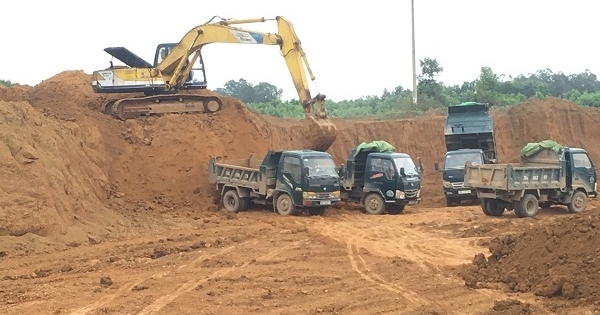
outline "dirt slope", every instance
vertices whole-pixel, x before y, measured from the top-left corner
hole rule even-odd
[[[118,215],[106,209],[101,202],[109,197],[110,184],[101,167],[106,161],[94,148],[102,147],[102,138],[95,128],[79,128],[76,124],[59,121],[46,117],[24,102],[0,102],[0,178],[0,236],[20,236],[24,235],[51,236],[56,239],[69,242],[88,239],[86,232],[96,232],[120,219]],[[12,241],[9,239],[2,242],[3,246]]]

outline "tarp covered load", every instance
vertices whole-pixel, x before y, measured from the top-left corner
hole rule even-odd
[[[361,151],[378,152],[395,152],[395,147],[389,143],[385,141],[381,140],[377,140],[368,143],[364,142],[358,145],[355,149],[354,156],[358,155]]]
[[[529,143],[524,146],[521,151],[521,158],[525,158],[533,156],[542,151],[546,150],[550,150],[558,154],[559,154],[562,148],[564,147],[555,141],[551,140],[546,140],[536,143]]]

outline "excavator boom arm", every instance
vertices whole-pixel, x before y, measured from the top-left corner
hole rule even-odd
[[[230,25],[254,23],[267,21],[268,19],[262,18],[238,20],[225,20],[213,23],[200,25],[190,30],[172,50],[169,54],[157,67],[170,88],[177,88],[182,85],[192,69],[191,64],[185,65],[190,56],[207,44],[216,43],[254,44],[271,45],[278,45],[284,58],[297,93],[307,116],[312,116],[314,103],[319,106],[319,118],[326,118],[324,103],[325,96],[320,94],[312,99],[304,66],[309,74],[311,80],[315,80],[298,37],[291,22],[280,16],[275,18],[278,28],[277,34],[259,32],[238,28]]]

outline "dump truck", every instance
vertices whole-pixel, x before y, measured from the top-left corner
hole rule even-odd
[[[493,121],[489,111],[489,104],[472,102],[467,102],[456,105],[449,106],[444,132],[446,151],[441,169],[437,161],[434,165],[435,170],[442,172],[442,182],[447,206],[466,200],[478,200],[475,190],[465,186],[464,179],[465,162],[470,161],[475,164],[492,164],[497,162],[497,152],[494,131]]]
[[[552,140],[546,140],[538,143],[529,143],[521,150],[521,162],[517,165],[506,164],[484,165],[477,165],[467,162],[465,169],[465,184],[471,187],[476,191],[478,198],[482,199],[482,211],[489,216],[500,216],[507,210],[513,210],[518,218],[535,216],[538,212],[538,208],[546,209],[553,205],[566,205],[570,213],[579,213],[586,209],[589,198],[597,198],[596,170],[590,157],[584,149],[564,147]]]
[[[236,212],[246,210],[251,202],[264,205],[272,205],[274,211],[282,215],[294,215],[301,209],[307,209],[311,215],[323,215],[327,207],[334,205],[340,201],[340,179],[336,170],[335,164],[330,154],[325,152],[310,150],[275,151],[271,150],[265,156],[261,162],[252,154],[246,159],[217,162],[216,157],[210,157],[208,165],[209,182],[215,185],[215,191],[225,209],[231,212]]]
[[[368,214],[382,214],[386,212],[390,214],[400,214],[407,205],[416,205],[420,202],[421,174],[423,170],[421,159],[417,168],[409,154],[397,152],[392,145],[382,140],[367,143],[363,142],[350,152],[347,161],[338,168],[341,180],[341,200],[359,201]]]

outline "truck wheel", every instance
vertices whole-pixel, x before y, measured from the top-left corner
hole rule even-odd
[[[240,197],[235,189],[231,189],[226,192],[225,193],[222,198],[222,202],[226,210],[230,212],[235,213],[241,211],[243,205]]]
[[[488,200],[487,215],[492,216],[500,216],[504,213],[505,209],[503,202],[499,200],[495,200],[491,199],[493,200]]]
[[[291,198],[288,194],[284,193],[283,193],[279,195],[277,199],[275,208],[277,212],[281,215],[293,215],[296,213],[296,209]]]
[[[484,214],[489,216],[489,199],[482,199],[481,204],[482,209]]]
[[[390,205],[392,206],[388,206],[387,212],[390,214],[395,215],[399,214],[403,212],[405,208],[405,205]]]
[[[386,208],[385,202],[381,196],[379,194],[375,193],[370,193],[365,197],[363,205],[367,213],[372,214],[382,214],[385,212]]]
[[[533,217],[537,214],[539,206],[537,196],[530,194],[525,194],[521,199],[517,205],[515,210],[515,214],[520,218],[527,217]]]
[[[571,201],[572,202],[567,205],[569,212],[574,213],[579,213],[585,210],[587,206],[588,200],[587,196],[584,192],[580,191],[575,191],[575,192],[572,197]]]

